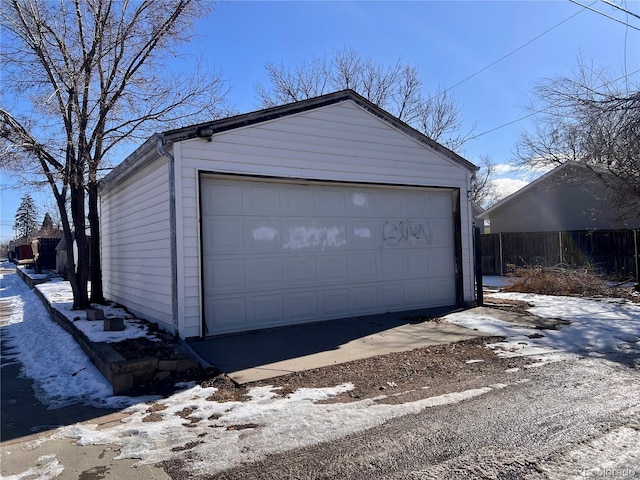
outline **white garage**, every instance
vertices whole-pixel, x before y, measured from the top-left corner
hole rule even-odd
[[[386,311],[395,311],[455,304],[453,192],[445,190],[299,182],[268,181],[254,178],[232,178],[203,176],[201,181],[204,290],[204,312],[208,334],[226,333]]]
[[[222,334],[376,313],[472,303],[474,299],[472,248],[472,214],[467,194],[475,166],[402,123],[352,91],[343,91],[306,101],[155,135],[101,182],[102,255],[105,296],[184,338]]]

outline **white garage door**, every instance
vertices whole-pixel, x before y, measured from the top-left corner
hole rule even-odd
[[[451,191],[419,188],[402,188],[319,183],[302,183],[256,179],[204,176],[201,184],[202,206],[202,232],[205,333],[211,335],[375,313],[455,304],[454,241]]]

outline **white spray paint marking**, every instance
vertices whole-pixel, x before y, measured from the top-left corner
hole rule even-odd
[[[367,238],[371,238],[372,236],[371,232],[369,228],[360,227],[360,228],[356,227],[355,229],[354,227],[354,236],[360,238],[366,239]]]
[[[346,244],[344,229],[339,227],[321,227],[311,226],[309,227],[297,227],[289,228],[289,241],[282,246],[286,249],[297,250],[306,248],[321,247],[324,249],[328,247],[332,248],[336,248]]]
[[[253,230],[253,240],[271,241],[276,238],[278,233],[275,228],[271,227],[262,226],[257,228]]]
[[[359,193],[354,193],[352,199],[353,205],[361,207],[367,206],[368,202],[365,194]]]

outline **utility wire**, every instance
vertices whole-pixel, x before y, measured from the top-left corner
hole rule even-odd
[[[626,26],[634,29],[640,31],[640,28],[632,25],[614,17],[606,14],[588,6],[584,5],[580,3],[576,0],[568,0],[571,2],[584,8],[592,11],[612,20],[613,20]]]
[[[622,11],[639,19],[640,19],[640,15],[634,13],[608,0],[600,0],[607,4]]]
[[[526,115],[493,128],[468,138],[467,140],[473,140],[478,138],[487,134],[519,122],[540,113],[545,113],[550,109],[544,109],[542,110],[536,110]],[[595,90],[599,89],[623,79],[627,79],[631,76],[636,74],[640,72],[640,69],[639,69],[627,75],[626,74],[618,78],[605,83],[595,89]]]
[[[429,99],[430,101],[443,95],[460,85],[488,69],[517,52],[526,47],[543,36],[570,20],[579,14],[583,12],[583,9],[568,17],[556,24],[546,30],[532,39],[508,53],[486,66],[449,87]],[[595,4],[597,0],[591,4],[591,5]]]

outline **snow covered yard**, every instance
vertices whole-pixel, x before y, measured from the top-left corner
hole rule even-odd
[[[566,320],[571,323],[555,329],[535,330],[497,319],[488,315],[479,315],[471,310],[456,313],[446,316],[447,321],[469,328],[475,328],[486,333],[508,337],[505,341],[490,345],[500,356],[538,356],[541,361],[550,361],[563,358],[566,354],[585,355],[610,359],[640,366],[640,303],[634,303],[624,299],[608,298],[591,299],[572,297],[503,292],[490,294],[494,298],[519,301],[533,306],[527,311],[537,317]]]
[[[86,423],[62,427],[31,442],[26,448],[36,448],[50,441],[73,438],[79,446],[98,445],[116,445],[120,452],[118,458],[136,458],[139,464],[151,464],[188,454],[190,471],[211,474],[276,453],[333,440],[380,425],[389,420],[434,407],[458,403],[488,394],[493,391],[512,388],[529,379],[521,378],[509,382],[488,384],[483,387],[457,390],[452,384],[450,392],[404,403],[389,404],[384,402],[388,395],[345,403],[326,401],[354,388],[354,384],[346,383],[325,388],[304,388],[282,395],[277,387],[255,387],[249,390],[245,401],[214,401],[215,386],[204,388],[194,384],[179,385],[183,389],[167,398],[113,397],[108,384],[68,334],[50,320],[39,300],[14,274],[4,274],[1,280],[2,299],[11,303],[12,313],[2,326],[12,345],[15,359],[24,364],[24,375],[34,379],[39,400],[53,408],[74,403],[123,407],[127,416],[121,423],[100,428]],[[505,337],[506,341],[488,346],[501,356],[528,356],[531,367],[577,355],[640,358],[640,305],[619,299],[586,299],[495,292],[494,297],[525,301],[532,305],[531,313],[540,316],[567,320],[572,323],[555,330],[534,330],[469,311],[449,315],[443,320]],[[56,308],[69,308],[70,297],[63,284],[50,283],[39,287]],[[134,320],[129,331],[135,335],[137,330]],[[69,310],[72,319],[78,313]],[[18,475],[9,478],[25,478]]]

